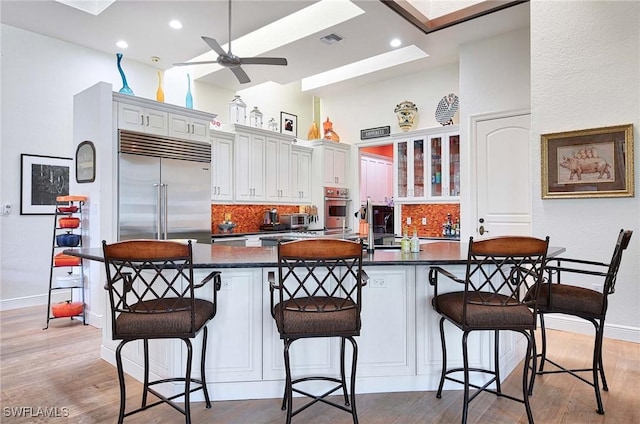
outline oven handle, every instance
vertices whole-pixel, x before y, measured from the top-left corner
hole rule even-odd
[[[340,201],[351,202],[351,199],[341,198],[329,197],[325,197],[325,200],[332,201]]]

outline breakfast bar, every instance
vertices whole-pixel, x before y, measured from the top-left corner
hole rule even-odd
[[[460,277],[464,275],[468,246],[466,242],[440,241],[422,244],[419,253],[405,253],[395,249],[380,249],[364,253],[363,264],[369,278],[369,284],[363,289],[362,328],[358,341],[357,393],[433,390],[437,388],[441,366],[441,356],[437,314],[431,307],[432,290],[427,277],[431,265],[441,265]],[[218,310],[216,316],[208,325],[206,376],[212,398],[216,400],[275,398],[282,396],[284,384],[284,370],[281,341],[270,313],[270,293],[266,274],[277,269],[277,247],[245,247],[212,245],[196,243],[193,247],[195,280],[201,279],[212,270],[221,270],[222,287],[218,295]],[[312,339],[296,344],[292,369],[298,374],[339,373],[338,355],[339,343],[329,339]],[[150,345],[151,373],[161,377],[182,374],[184,363],[181,359],[185,354],[180,342],[167,340]],[[501,339],[502,358],[500,375],[507,376],[523,357],[524,344],[519,335],[505,334]],[[493,333],[470,335],[470,366],[487,368],[492,360]],[[103,320],[101,357],[114,365],[117,342],[112,340],[107,301],[102,305],[90,305],[95,310],[102,307]],[[131,343],[123,351],[126,372],[142,381],[141,345]],[[65,253],[93,261],[103,261],[100,248],[68,249]],[[96,276],[94,266],[94,275],[88,275],[91,289],[101,288],[105,282],[104,269]],[[462,363],[461,351],[452,343],[448,363]],[[565,252],[563,247],[549,247],[548,256],[553,257]],[[205,298],[211,295],[209,284],[198,293]],[[453,338],[459,330],[451,326],[446,330]],[[194,360],[193,369],[199,369],[199,364]],[[168,385],[167,394],[175,389]]]

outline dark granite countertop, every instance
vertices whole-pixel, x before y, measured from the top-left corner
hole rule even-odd
[[[388,250],[380,249],[370,253],[365,253],[363,261],[365,266],[406,265],[457,265],[466,263],[467,257],[468,243],[448,241],[421,244],[421,251],[417,253],[404,253],[397,250]],[[260,268],[277,266],[277,247],[252,247],[220,246],[215,244],[203,244],[197,243],[193,245],[194,268]],[[66,249],[63,253],[90,260],[103,261],[103,255],[102,248]],[[548,257],[558,256],[566,250],[561,247],[549,247]]]

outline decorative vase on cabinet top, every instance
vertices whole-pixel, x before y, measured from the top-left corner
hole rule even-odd
[[[156,94],[156,100],[159,102],[164,102],[165,98],[164,93],[162,86],[161,74],[160,71],[157,72],[158,76],[158,86]]]
[[[193,109],[193,99],[190,88],[190,76],[191,75],[187,74],[188,85],[186,97],[186,105],[185,103],[186,108],[191,109]]]
[[[398,120],[398,124],[400,128],[404,131],[408,131],[412,128],[414,124],[414,120],[417,114],[418,109],[414,103],[406,100],[397,105],[394,111]]]
[[[309,140],[313,140],[320,139],[320,134],[319,129],[315,121],[312,121],[312,123],[310,129],[309,128],[307,139]]]
[[[324,135],[324,139],[330,140],[338,142],[340,141],[340,137],[339,136],[333,129],[333,125],[331,121],[330,122],[329,117],[327,117],[327,120],[323,123]]]
[[[121,93],[129,95],[134,95],[134,93],[127,83],[126,77],[122,69],[121,65],[121,61],[123,56],[121,52],[116,54],[117,58],[117,67],[122,79],[123,87],[118,91]]]

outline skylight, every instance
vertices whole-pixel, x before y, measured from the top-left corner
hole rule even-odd
[[[306,91],[321,87],[381,70],[427,57],[429,55],[415,45],[411,45],[406,47],[395,50],[368,58],[302,79],[301,84],[302,91]]]
[[[55,0],[55,1],[77,9],[82,11],[96,16],[103,12],[107,8],[113,4],[117,0]]]

